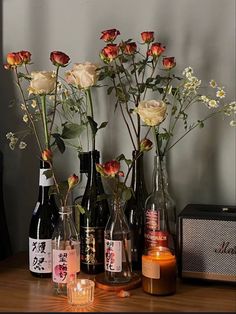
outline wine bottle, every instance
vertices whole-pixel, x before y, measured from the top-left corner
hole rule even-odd
[[[87,185],[81,203],[82,207],[86,209],[86,213],[80,216],[80,224],[81,246],[81,270],[86,273],[91,274],[96,274],[104,271],[104,231],[109,215],[109,207],[106,199],[98,199],[104,194],[104,190],[100,174],[96,170],[96,163],[99,163],[99,151],[95,150],[89,152],[89,169]]]
[[[48,179],[44,173],[50,167],[48,163],[44,161],[40,160],[40,168],[39,185],[38,200],[32,214],[29,231],[29,268],[32,275],[38,277],[51,277],[52,273],[51,239],[56,222],[59,216],[57,207],[53,195],[49,196],[49,188],[54,184],[52,176]]]
[[[80,272],[80,244],[79,235],[76,229],[72,215],[72,206],[62,206],[59,210],[59,217],[58,222],[55,227],[52,237],[52,277],[54,284],[55,291],[59,294],[63,294],[66,295],[67,291],[67,284],[72,280],[76,279],[77,274]]]
[[[169,248],[174,253],[176,249],[175,236],[175,229],[176,213],[175,203],[169,193],[168,188],[168,178],[166,168],[166,162],[165,157],[160,158],[159,156],[155,156],[154,159],[153,184],[152,192],[149,196],[146,201],[145,208],[145,229],[144,233],[145,243],[145,249],[146,251],[151,248],[160,246]]]

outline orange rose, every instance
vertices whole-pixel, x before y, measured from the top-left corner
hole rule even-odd
[[[103,48],[100,54],[101,59],[105,62],[110,62],[114,60],[116,58],[117,58],[119,51],[119,46],[118,46],[115,44],[108,44],[107,46]]]
[[[102,175],[106,177],[115,177],[116,175],[120,176],[124,176],[124,173],[122,171],[118,171],[120,170],[120,162],[119,162],[115,160],[111,160],[103,164],[96,164],[96,170]]]
[[[52,161],[53,155],[52,151],[49,149],[45,149],[42,153],[41,155],[43,160],[46,161]]]
[[[145,31],[141,33],[142,40],[146,43],[150,43],[150,42],[154,41],[154,32],[152,31]]]
[[[102,31],[102,36],[99,38],[105,41],[106,42],[113,42],[120,33],[119,30],[115,29],[112,29],[108,30]]]
[[[164,68],[169,70],[170,69],[171,69],[176,66],[175,58],[173,57],[167,57],[163,58],[163,64]]]
[[[124,53],[124,54],[128,55],[132,55],[136,52],[137,48],[137,44],[134,42],[129,42],[127,43],[125,42],[120,45],[120,46],[122,50]]]
[[[18,52],[14,53],[16,52],[11,52],[7,54],[7,63],[11,66],[18,66],[22,64],[23,62],[21,58],[19,53]]]
[[[60,66],[65,67],[68,63],[70,59],[69,56],[62,52],[58,51],[52,51],[50,55],[50,59],[55,66]]]
[[[161,55],[165,50],[165,46],[161,46],[161,43],[153,43],[150,49],[148,50],[147,55],[149,56],[156,57]]]
[[[69,188],[70,189],[76,185],[77,183],[78,185],[79,180],[78,176],[74,174],[70,176],[67,180]]]

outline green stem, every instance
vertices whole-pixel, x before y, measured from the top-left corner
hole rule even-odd
[[[42,110],[43,124],[44,128],[45,144],[46,149],[49,149],[50,148],[49,145],[48,127],[47,123],[46,106],[46,96],[45,94],[41,96]]]
[[[50,139],[50,138],[54,122],[55,118],[56,111],[57,101],[57,94],[58,78],[59,70],[60,66],[57,66],[56,71],[56,82],[55,86],[54,101],[53,111],[53,115],[50,127],[50,132],[49,141]]]
[[[94,120],[94,116],[93,107],[92,97],[90,88],[89,87],[86,91],[86,94],[89,100],[90,109],[90,113],[93,120]],[[93,129],[91,127],[92,139],[92,150],[95,150],[95,137],[97,135],[93,133]]]

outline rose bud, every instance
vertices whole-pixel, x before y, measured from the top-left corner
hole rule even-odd
[[[119,162],[115,160],[110,160],[112,161],[109,161],[104,164],[103,163],[104,170],[103,168],[105,175],[113,177],[117,174],[119,173],[120,167],[120,162]]]
[[[67,66],[68,63],[70,59],[70,57],[64,53],[59,51],[54,51],[50,53],[50,59],[52,63],[56,66],[60,66],[64,67]]]
[[[108,30],[102,31],[102,36],[99,38],[105,41],[106,42],[113,42],[120,33],[119,30],[115,29],[112,29]]]
[[[171,69],[176,66],[175,58],[173,57],[167,57],[163,58],[163,64],[164,68],[169,70],[170,69]]]
[[[9,70],[13,69],[11,68],[13,67],[9,64],[4,64],[3,67],[4,65],[4,69]]]
[[[148,56],[157,57],[161,55],[165,50],[165,46],[161,46],[161,43],[153,43],[151,47],[148,51],[147,54]]]
[[[19,54],[21,58],[23,63],[26,64],[28,64],[31,60],[31,53],[28,51],[20,51]]]
[[[70,176],[67,180],[69,188],[70,189],[73,187],[78,184],[79,180],[78,176],[74,174]]]
[[[7,55],[7,63],[12,66],[18,66],[22,64],[22,60],[18,52],[17,53],[13,52],[9,53]]]
[[[134,42],[128,42],[130,43],[125,43],[121,44],[121,48],[123,52],[127,55],[132,55],[136,52],[137,48],[137,44]]]
[[[43,160],[46,161],[52,161],[53,154],[51,150],[49,149],[45,149],[42,153],[41,155]]]
[[[152,31],[145,31],[141,33],[142,40],[146,43],[149,43],[154,41],[154,32]]]
[[[114,60],[116,58],[117,58],[119,51],[119,46],[118,46],[115,44],[108,44],[107,46],[103,48],[100,54],[101,59],[105,62],[110,62]]]
[[[141,140],[140,145],[140,150],[143,152],[151,150],[153,145],[152,141],[146,138],[145,138]]]
[[[97,162],[96,167],[96,171],[100,173],[102,176],[106,176],[104,171],[104,167],[103,164],[98,164]]]

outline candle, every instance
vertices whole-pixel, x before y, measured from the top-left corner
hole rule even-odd
[[[82,306],[86,306],[93,302],[94,298],[94,287],[95,285],[93,281],[88,279],[79,279],[72,281],[67,284],[67,291],[68,303],[73,305]]]
[[[146,255],[142,255],[142,286],[144,291],[151,294],[158,295],[166,295],[175,293],[176,289],[176,259],[169,249],[164,247],[157,247],[149,250]]]

